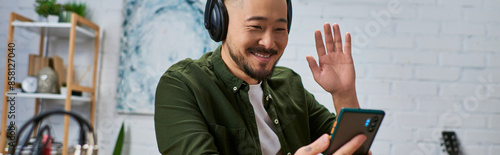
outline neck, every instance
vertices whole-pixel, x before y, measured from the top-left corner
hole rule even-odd
[[[221,51],[221,55],[222,59],[232,74],[248,83],[248,84],[253,85],[257,84],[260,82],[257,80],[252,78],[248,75],[241,69],[238,66],[231,57],[229,53],[229,50],[227,46],[224,41],[224,43],[222,45]]]

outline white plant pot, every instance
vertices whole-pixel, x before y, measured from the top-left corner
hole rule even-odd
[[[48,17],[47,18],[49,23],[55,23],[59,22],[59,16],[55,15],[48,15]]]
[[[61,87],[60,90],[60,94],[64,96],[67,94],[67,87]]]
[[[43,16],[40,16],[39,14],[38,18],[38,22],[47,22],[47,18]]]

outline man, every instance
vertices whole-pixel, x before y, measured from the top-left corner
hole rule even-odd
[[[157,88],[155,103],[155,124],[158,146],[161,154],[314,154],[318,154],[326,150],[329,144],[329,139],[325,133],[329,132],[335,119],[335,115],[331,113],[314,99],[314,96],[304,89],[299,75],[289,69],[275,66],[284,51],[288,41],[287,0],[226,0],[224,3],[229,19],[227,26],[227,36],[215,51],[207,53],[198,60],[185,59],[170,67],[162,77]],[[319,59],[319,66],[312,56],[306,57],[316,82],[331,94],[337,114],[342,107],[359,108],[355,88],[355,75],[351,52],[350,33],[345,34],[345,44],[343,48],[338,24],[324,24],[326,49],[319,29],[315,33],[316,46]],[[359,134],[334,154],[352,154],[367,137]],[[335,36],[332,35],[332,27]]]

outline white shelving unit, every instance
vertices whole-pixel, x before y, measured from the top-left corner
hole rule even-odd
[[[13,92],[9,92],[5,95],[12,97],[26,98],[30,98],[49,99],[64,100],[66,99],[66,95],[62,94],[58,94],[42,93],[31,93]],[[91,98],[89,97],[77,96],[71,96],[71,100],[73,101],[77,101],[90,102],[91,100]]]
[[[40,32],[40,28],[47,28],[50,33],[51,38],[52,37],[63,38],[69,38],[69,35],[71,27],[71,23],[58,23],[38,22],[30,22],[18,21],[14,21],[13,23],[12,21],[12,26],[17,27],[21,27],[28,30],[33,32],[38,33]],[[90,30],[84,28],[77,25],[76,30],[76,35],[80,38],[85,39],[89,39],[94,38],[95,33]]]

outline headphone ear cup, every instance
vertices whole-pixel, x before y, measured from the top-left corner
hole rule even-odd
[[[227,32],[227,20],[228,18],[226,9],[222,1],[223,0],[219,0],[211,1],[213,0],[208,0],[206,5],[205,16],[205,28],[207,29],[210,36],[214,41],[218,42],[225,39]]]
[[[217,42],[219,40],[220,36],[220,22],[219,20],[220,16],[217,11],[218,10],[217,6],[213,6],[215,7],[211,10],[210,9],[211,18],[209,20],[210,25],[211,25],[209,30],[208,28],[209,33],[211,38]]]
[[[223,5],[223,0],[218,0],[220,8],[220,22],[221,26],[219,30],[220,34],[220,37],[218,41],[221,41],[226,39],[228,27],[228,23],[229,19],[227,10],[224,4]]]
[[[288,33],[290,33],[291,26],[292,20],[292,11],[293,13],[292,9],[292,5],[291,0],[287,0],[287,18],[288,24],[287,22],[288,26],[287,24],[288,28]]]

